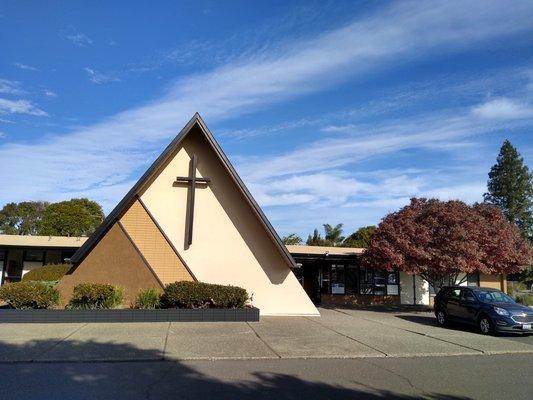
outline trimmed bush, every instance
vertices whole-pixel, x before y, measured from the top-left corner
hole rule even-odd
[[[161,302],[165,308],[243,308],[248,300],[248,295],[245,289],[233,286],[228,286],[198,282],[192,282],[182,281],[172,283],[167,285],[161,298]]]
[[[137,309],[155,309],[160,308],[160,301],[161,297],[156,288],[150,288],[145,290],[140,291],[136,298],[135,302],[132,306],[132,308]]]
[[[4,301],[14,308],[19,309],[46,309],[58,304],[60,296],[59,291],[51,285],[41,282],[31,282],[19,282],[6,284],[0,287],[0,299]]]
[[[121,305],[123,297],[123,290],[122,288],[107,284],[91,283],[84,283],[74,286],[73,295],[67,307],[67,308],[78,309],[106,309],[115,308]]]
[[[24,275],[22,279],[23,282],[32,281],[52,281],[56,282],[60,280],[69,270],[72,266],[69,264],[47,264],[45,266],[31,270]]]

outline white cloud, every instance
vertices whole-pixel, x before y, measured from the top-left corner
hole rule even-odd
[[[0,93],[2,93],[12,95],[20,95],[25,93],[21,88],[19,82],[5,79],[0,79]]]
[[[24,114],[38,116],[47,116],[48,114],[44,111],[40,109],[27,100],[12,100],[0,98],[0,114]]]
[[[16,62],[12,64],[20,69],[30,71],[38,71],[38,69],[37,68],[26,64]]]
[[[60,36],[69,41],[75,45],[81,47],[85,47],[93,44],[93,40],[89,37],[75,28],[71,26],[65,30],[60,33]]]
[[[57,97],[57,93],[51,90],[47,89],[46,88],[43,92],[43,94],[47,97],[53,98]]]
[[[367,73],[425,56],[432,52],[447,53],[509,34],[517,34],[530,31],[533,17],[533,6],[526,2],[495,2],[470,3],[449,1],[445,2],[398,2],[385,10],[310,39],[300,40],[244,58],[205,73],[185,77],[174,82],[165,95],[148,104],[122,112],[93,125],[76,129],[65,135],[48,136],[40,142],[25,144],[8,143],[0,146],[0,159],[11,167],[9,172],[0,171],[0,181],[11,190],[0,197],[0,201],[34,198],[49,198],[62,194],[91,192],[98,200],[99,190],[109,192],[108,186],[127,182],[144,167],[195,111],[199,111],[211,122],[230,118],[270,104],[326,88],[350,78],[362,78]],[[364,137],[350,140],[336,139],[309,144],[307,148],[269,159],[271,172],[267,177],[248,170],[252,184],[283,175],[288,171],[298,174],[316,172],[322,161],[332,169],[365,156],[406,148],[418,142],[435,142],[479,132],[481,128],[471,127],[462,119],[448,118],[445,126],[435,126],[429,131],[413,125],[409,132],[396,130],[396,126],[385,127],[375,135],[367,130]],[[68,40],[91,45],[92,40],[81,34]],[[87,73],[99,83],[103,78],[91,69]],[[104,203],[108,209],[116,199]],[[315,165],[311,169],[304,160]],[[31,176],[32,186],[26,185]],[[26,162],[31,155],[32,163]]]
[[[119,81],[119,79],[118,78],[114,76],[109,74],[105,74],[88,67],[84,68],[84,69],[88,75],[89,79],[92,83],[99,84],[107,83],[108,82]]]
[[[505,120],[533,118],[533,106],[528,104],[518,102],[514,100],[506,98],[497,98],[476,106],[472,108],[472,113],[477,116],[486,119]]]

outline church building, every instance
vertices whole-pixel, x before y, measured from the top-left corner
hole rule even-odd
[[[229,161],[200,116],[196,114],[169,145],[109,215],[98,229],[71,258],[73,267],[57,284],[64,300],[69,298],[75,285],[82,282],[112,283],[124,287],[126,300],[131,302],[140,290],[152,287],[162,288],[168,283],[184,280],[240,286],[248,291],[254,306],[258,307],[263,315],[318,315],[318,311],[290,269],[296,265],[292,257]]]
[[[332,306],[417,304],[431,305],[434,293],[427,283],[419,276],[397,271],[371,270],[361,265],[360,258],[363,249],[314,246],[285,246],[236,172],[200,116],[196,114],[113,210],[94,234],[87,238],[78,238],[0,235],[0,258],[1,284],[19,281],[26,272],[48,263],[70,262],[73,266],[57,285],[64,304],[70,299],[74,286],[84,282],[108,283],[125,288],[125,307],[132,303],[140,290],[154,287],[162,290],[166,284],[183,280],[240,286],[248,291],[253,305],[259,308],[262,315],[319,315],[315,304]],[[506,290],[506,277],[473,274],[466,277],[464,285],[485,286]]]

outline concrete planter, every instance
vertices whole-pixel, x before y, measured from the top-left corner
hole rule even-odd
[[[117,309],[87,310],[24,310],[4,309],[0,310],[0,323],[63,323],[86,322],[109,322],[113,323],[128,322],[168,322],[168,321],[179,322],[224,321],[238,321],[242,322],[251,321],[259,321],[259,309],[254,307],[253,308],[235,309],[165,309],[151,310]]]

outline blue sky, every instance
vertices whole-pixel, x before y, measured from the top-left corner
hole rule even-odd
[[[511,140],[530,165],[533,155],[533,3],[525,1],[372,2],[202,1],[115,2],[2,1],[0,9],[0,205],[10,201],[39,200],[55,201],[83,195],[99,201],[108,213],[196,110],[202,115],[280,235],[296,232],[303,236],[324,223],[344,223],[346,234],[363,225],[378,223],[385,214],[403,206],[412,195],[479,202],[486,187],[487,174],[505,137]]]

